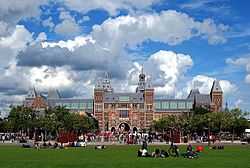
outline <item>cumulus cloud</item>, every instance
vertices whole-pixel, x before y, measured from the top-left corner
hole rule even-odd
[[[0,39],[0,60],[1,58],[0,67],[2,67],[7,65],[12,61],[14,61],[16,56],[18,52],[23,50],[25,49],[27,44],[31,42],[33,40],[32,35],[25,27],[21,25],[17,25],[15,29],[11,35],[10,36],[2,37]]]
[[[94,44],[95,42],[92,37],[88,36],[84,37],[86,36],[78,36],[73,39],[74,40],[69,40],[65,41],[61,40],[58,42],[46,42],[46,41],[41,44],[43,48],[52,47],[57,47],[55,46],[62,48],[66,48],[71,51],[74,51],[75,49],[85,45],[87,45],[87,43],[91,43]]]
[[[228,29],[223,25],[216,25],[212,19],[206,19],[202,22],[196,21],[191,17],[184,13],[174,11],[174,10],[163,11],[158,14],[145,14],[137,16],[122,16],[112,19],[108,19],[100,25],[95,25],[91,34],[95,40],[102,44],[105,48],[109,48],[113,51],[119,50],[123,47],[127,45],[134,46],[141,43],[146,40],[149,40],[166,43],[170,45],[176,45],[197,36],[207,39],[210,44],[224,43],[226,40],[222,33]]]
[[[79,24],[83,24],[82,23],[90,21],[90,17],[88,16],[84,16],[76,22]]]
[[[27,70],[24,68],[18,67],[13,63],[9,65],[8,68],[4,69],[0,69],[1,76],[0,77],[0,93],[7,95],[17,95],[24,94],[24,93],[29,85],[29,75],[27,74]]]
[[[71,16],[69,12],[64,11],[63,10],[60,14],[59,18],[63,21],[62,22],[56,25],[54,31],[56,31],[54,32],[63,36],[69,37],[73,37],[80,34],[81,30],[80,26],[76,23],[75,19]]]
[[[177,95],[179,97],[183,97],[187,96],[190,91],[195,88],[199,89],[200,92],[205,94],[209,94],[211,90],[213,82],[215,79],[215,78],[203,75],[198,75],[194,77],[193,76],[192,80],[191,80],[186,83],[186,87],[181,90]],[[237,90],[238,89],[236,85],[231,82],[227,80],[219,80],[219,82],[221,86],[223,92],[225,96],[228,96],[234,94]]]
[[[13,28],[14,30],[16,25],[20,20],[39,16],[41,11],[39,7],[44,4],[48,3],[48,0],[25,0],[19,1],[13,0],[9,0],[5,1],[4,0],[0,1],[0,36],[8,36]],[[1,31],[1,28],[2,30],[4,25],[4,27],[5,32]],[[6,31],[7,26],[9,30],[7,31]]]
[[[55,24],[53,22],[53,20],[51,16],[50,17],[42,21],[42,25],[45,27],[48,27],[51,32],[54,28],[55,26]]]
[[[30,80],[32,85],[44,89],[51,88],[66,87],[72,84],[73,82],[73,81],[69,72],[66,68],[62,67],[56,67],[56,68],[45,66],[41,66],[43,67],[35,67],[30,69]]]
[[[39,67],[45,65],[54,67],[61,66],[69,66],[75,70],[99,70],[108,71],[112,73],[116,77],[121,77],[125,75],[128,68],[126,58],[120,57],[119,55],[115,55],[95,44],[88,40],[87,43],[71,51],[66,48],[61,46],[47,47],[43,48],[42,45],[38,44],[30,46],[24,51],[19,53],[17,57],[18,64],[19,66],[34,67]]]
[[[191,56],[179,53],[176,53],[172,51],[165,51],[161,50],[153,54],[143,63],[144,65],[144,71],[149,75],[148,78],[150,78],[150,83],[154,86],[155,90],[158,95],[172,95],[176,94],[174,92],[176,88],[176,86],[182,76],[184,76],[185,72],[193,65],[193,62]],[[138,80],[138,76],[141,70],[141,65],[136,62],[134,62],[133,67],[129,72],[128,81],[129,79],[129,84],[133,86],[135,86],[130,89],[134,89],[136,87]]]
[[[173,93],[175,91],[176,85],[179,80],[186,71],[188,69],[193,65],[193,62],[190,55],[187,55],[170,51],[160,51],[150,56],[148,60],[144,63],[146,71],[151,74],[152,85],[154,85],[155,89],[158,94],[168,95]]]
[[[160,0],[118,0],[120,1],[114,0],[99,0],[85,1],[84,3],[80,0],[73,0],[75,1],[69,0],[64,0],[66,6],[67,6],[71,9],[84,13],[96,9],[103,9],[107,11],[112,15],[117,15],[120,9],[125,9],[131,12],[133,12],[136,10],[145,10],[149,8],[150,8],[150,6],[157,3],[158,2],[160,2]]]
[[[128,59],[126,51],[126,47],[132,47],[137,45],[148,39],[155,41],[159,41],[167,43],[170,45],[176,45],[195,36],[200,36],[208,38],[212,38],[213,36],[220,37],[217,33],[220,28],[214,24],[212,20],[202,22],[194,21],[194,19],[185,14],[170,10],[168,11],[164,11],[159,14],[147,14],[136,16],[122,16],[112,19],[110,18],[100,25],[95,25],[89,37],[77,37],[73,40],[57,42],[43,43],[44,48],[38,45],[29,47],[25,52],[19,54],[19,65],[34,66],[42,65],[58,66],[69,65],[76,69],[85,69],[94,68],[103,69],[109,65],[111,69],[118,66],[109,63],[116,61],[120,67],[120,60],[124,60]],[[60,19],[68,20],[73,20],[69,12],[62,11],[60,14]],[[65,49],[66,46],[71,52]]]
[[[8,32],[8,24],[5,22],[0,20],[0,37],[3,36],[5,36]]]
[[[250,84],[250,54],[246,54],[248,55],[245,55],[236,59],[235,59],[228,58],[226,61],[226,63],[237,66],[244,67],[245,67],[246,73],[245,82],[249,84]]]

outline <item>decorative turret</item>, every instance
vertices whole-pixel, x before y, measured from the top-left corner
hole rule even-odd
[[[223,97],[223,92],[218,80],[215,80],[213,83],[210,94],[211,100],[211,111],[215,112],[219,112],[222,111]]]
[[[105,76],[103,79],[99,79],[96,84],[95,87],[95,89],[100,90],[102,90],[106,92],[113,92],[113,89],[111,85],[110,75],[109,75],[106,71]]]
[[[144,92],[145,91],[146,83],[146,77],[143,71],[143,67],[142,66],[141,72],[139,76],[139,80],[138,85],[136,89],[136,92]]]

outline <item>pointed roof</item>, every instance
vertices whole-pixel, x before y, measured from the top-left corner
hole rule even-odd
[[[194,100],[195,96],[199,94],[200,94],[199,89],[192,89],[189,94],[187,98],[188,99]]]
[[[218,80],[214,80],[212,87],[211,92],[223,92]]]
[[[210,95],[208,94],[196,94],[195,96],[195,100],[196,104],[200,105],[204,105],[209,106],[211,103]]]
[[[37,97],[37,92],[34,86],[32,89],[30,89],[26,97],[27,98],[33,98]]]

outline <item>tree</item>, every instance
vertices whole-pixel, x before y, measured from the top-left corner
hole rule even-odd
[[[246,118],[245,119],[246,113],[243,113],[243,111],[241,109],[237,108],[230,110],[230,120],[229,127],[231,127],[232,135],[232,141],[233,143],[235,136],[235,132],[237,136],[241,135],[244,131],[244,130],[249,127],[248,122]]]
[[[67,132],[83,133],[91,131],[94,131],[98,129],[98,123],[93,117],[86,115],[81,115],[77,113],[70,113],[70,111],[64,107],[60,107],[50,108],[44,111],[44,115],[40,115],[35,111],[30,108],[22,106],[17,106],[12,108],[8,117],[6,120],[0,121],[0,129],[5,131],[7,130],[13,132],[20,132],[33,137],[37,134],[41,134],[44,135],[44,139],[46,139],[47,135],[58,136],[60,130],[69,131]]]

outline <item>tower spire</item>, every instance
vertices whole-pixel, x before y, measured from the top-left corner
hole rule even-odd
[[[139,75],[139,79],[138,86],[136,90],[136,92],[143,92],[145,90],[146,84],[146,77],[144,73],[143,72],[143,66],[142,64],[141,73]]]

